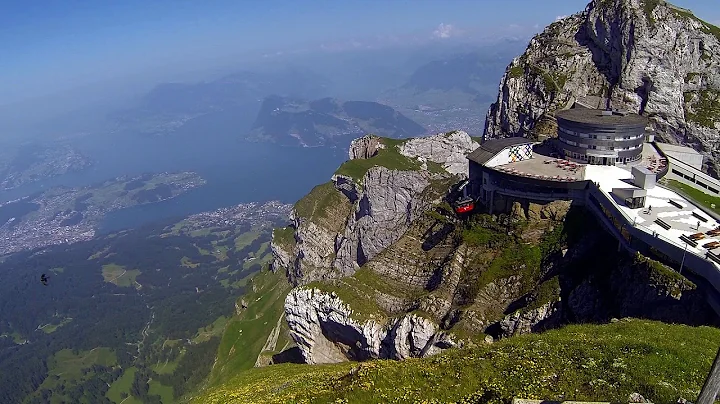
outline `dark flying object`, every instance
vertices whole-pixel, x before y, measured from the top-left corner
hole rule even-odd
[[[48,279],[46,275],[46,274],[43,273],[40,278],[41,283],[46,286],[48,285]]]

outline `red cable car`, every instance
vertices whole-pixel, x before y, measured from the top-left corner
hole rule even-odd
[[[464,214],[473,211],[475,207],[474,199],[468,194],[468,190],[467,185],[469,185],[469,181],[465,180],[460,184],[455,191],[463,194],[457,199],[453,205],[456,214]]]
[[[467,213],[475,209],[473,208],[475,207],[473,202],[468,202],[470,203],[465,203],[461,205],[456,206],[455,209],[456,213],[460,214]]]

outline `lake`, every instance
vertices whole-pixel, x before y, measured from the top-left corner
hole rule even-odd
[[[328,181],[339,164],[347,159],[347,150],[343,148],[321,147],[316,148],[284,147],[266,143],[255,143],[243,141],[231,117],[219,115],[205,117],[192,121],[173,134],[154,136],[131,134],[120,134],[87,136],[74,142],[73,146],[95,161],[94,165],[86,170],[49,179],[0,194],[0,200],[9,200],[57,186],[75,187],[92,185],[117,176],[170,171],[195,171],[207,181],[206,185],[167,201],[153,204],[137,206],[109,213],[99,228],[102,233],[141,225],[157,220],[188,215],[246,202],[276,200],[291,203],[302,197],[316,185]]]

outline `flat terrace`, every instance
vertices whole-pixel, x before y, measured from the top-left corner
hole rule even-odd
[[[506,164],[494,167],[495,170],[519,176],[541,180],[561,182],[572,182],[583,181],[585,176],[585,165],[571,162],[565,160],[548,157],[536,154],[533,158],[513,163]]]
[[[717,266],[720,260],[716,254],[720,251],[720,223],[678,194],[668,189],[658,186],[648,189],[644,208],[632,209],[628,207],[612,193],[612,188],[638,188],[632,184],[632,177],[629,172],[618,167],[604,166],[588,166],[586,172],[586,179],[598,183],[602,192],[606,194],[621,211],[633,222],[634,226],[681,248],[685,248],[687,243],[687,251],[706,258],[713,258]]]
[[[588,165],[580,163],[576,163],[550,156],[555,155],[550,148],[539,145],[534,148],[534,153],[531,159],[497,166],[492,168],[499,171],[524,177],[548,181],[565,182],[574,182],[586,180],[585,170]],[[650,142],[644,144],[641,160],[627,164],[620,164],[616,167],[623,169],[629,175],[633,166],[642,166],[655,173],[659,173],[666,167],[668,163]]]
[[[657,174],[661,172],[668,164],[667,158],[662,157],[653,144],[649,143],[644,143],[641,160],[635,162],[627,165],[620,165],[620,167],[631,171],[632,166],[642,166]]]

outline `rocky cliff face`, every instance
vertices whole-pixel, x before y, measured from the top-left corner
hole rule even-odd
[[[610,106],[647,115],[660,138],[666,142],[690,144],[714,160],[720,158],[718,146],[720,118],[720,29],[697,18],[688,11],[658,0],[593,0],[583,12],[552,24],[531,40],[524,54],[514,59],[503,76],[497,99],[488,112],[485,130],[485,138],[503,137],[547,130],[547,122],[557,110],[570,107],[576,100],[589,96],[610,99]]]
[[[552,301],[534,309],[523,312],[519,311],[508,315],[500,321],[499,325],[502,331],[501,335],[504,337],[509,337],[517,335],[527,334],[539,330],[538,327],[551,328],[559,324],[559,314],[561,313],[559,301]]]
[[[353,140],[350,145],[348,154],[350,160],[359,159],[369,159],[375,156],[380,149],[384,149],[385,145],[381,142],[379,137],[372,135],[367,135]]]
[[[441,163],[444,169],[453,174],[468,175],[468,165],[466,157],[467,153],[476,149],[479,145],[468,136],[467,133],[460,131],[455,131],[447,133],[439,134],[425,138],[410,139],[400,147],[400,153],[410,158],[419,158]]]
[[[386,357],[401,358],[435,353],[440,347],[453,345],[436,323],[416,313],[409,315],[401,314],[406,306],[405,301],[389,293],[383,300],[382,315],[370,322],[358,321],[356,314],[364,310],[348,308],[338,296],[325,291],[329,286],[340,287],[336,283],[353,276],[359,268],[372,262],[385,262],[378,256],[398,242],[433,205],[440,203],[451,185],[461,179],[466,170],[460,163],[479,145],[464,132],[454,132],[400,142],[367,135],[354,141],[349,150],[350,161],[341,166],[331,182],[317,187],[294,206],[291,228],[275,232],[272,245],[275,270],[287,270],[290,281],[295,285],[319,285],[319,289],[300,288],[291,293],[286,303],[286,313],[292,333],[306,360],[312,363],[330,362],[342,359]],[[350,334],[357,337],[360,345],[344,344]],[[377,273],[392,273],[398,280],[403,270]],[[424,284],[433,274],[426,274],[420,282]],[[388,316],[389,311],[400,315]]]
[[[431,179],[428,171],[413,171],[407,172],[390,170],[384,167],[375,167],[370,169],[363,179],[364,189],[358,200],[353,213],[348,219],[348,223],[343,233],[338,239],[335,267],[344,273],[351,273],[396,241],[407,229],[409,225],[435,201],[431,198],[424,198],[423,192],[430,184]],[[435,198],[441,197],[441,194],[435,194]]]
[[[285,309],[288,323],[294,338],[306,363],[334,363],[349,360],[362,360],[382,358],[393,358],[400,359],[429,356],[449,347],[457,346],[452,336],[439,330],[437,325],[431,320],[412,314],[398,318],[362,320],[354,317],[354,311],[334,293],[323,292],[317,289],[300,288],[292,291],[286,300]]]
[[[356,270],[399,239],[414,221],[434,203],[439,202],[444,197],[449,185],[458,180],[454,174],[464,170],[457,167],[478,145],[465,133],[460,131],[404,141],[396,141],[368,135],[352,142],[349,153],[351,159],[333,176],[332,182],[317,187],[296,205],[292,215],[294,242],[273,243],[276,267],[287,268],[292,282],[297,285],[352,275]],[[387,168],[381,164],[388,161],[392,163],[403,162],[403,170]],[[343,168],[353,174],[364,168],[364,174],[355,178],[344,173]],[[428,162],[450,169],[428,170]],[[379,165],[372,167],[371,163],[377,161]]]
[[[306,363],[321,363],[378,358],[400,359],[431,355],[449,347],[543,330],[574,322],[607,321],[614,317],[633,316],[696,324],[710,323],[714,317],[700,293],[660,263],[638,262],[617,252],[617,243],[600,229],[588,214],[566,202],[506,201],[508,213],[493,216],[478,213],[461,221],[443,200],[451,185],[463,177],[448,172],[460,153],[469,152],[475,146],[467,137],[453,144],[449,135],[438,135],[424,142],[365,138],[354,143],[350,155],[370,158],[351,160],[340,167],[332,182],[317,187],[294,206],[292,227],[275,231],[272,245],[276,270],[285,270],[296,288],[287,296],[284,307],[290,333]]]

